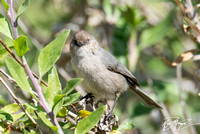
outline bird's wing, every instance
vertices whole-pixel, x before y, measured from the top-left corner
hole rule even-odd
[[[100,50],[100,51],[102,63],[107,67],[107,69],[113,72],[123,75],[126,79],[130,85],[130,89],[141,99],[146,106],[150,107],[154,107],[161,108],[162,110],[162,106],[157,103],[152,99],[138,87],[139,85],[138,81],[136,79],[123,64],[120,63],[115,57],[105,50],[103,49]]]
[[[107,51],[102,48],[100,48],[100,53],[102,62],[107,68],[109,70],[116,73],[123,75],[125,77],[129,84],[139,86],[139,84],[135,77],[131,74],[127,68],[122,64],[111,54]]]

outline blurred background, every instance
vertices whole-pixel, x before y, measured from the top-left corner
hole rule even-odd
[[[105,49],[109,51],[135,75],[141,85],[141,88],[151,96],[155,100],[164,106],[164,110],[147,108],[137,99],[131,91],[125,92],[121,97],[114,112],[119,118],[120,124],[127,121],[131,122],[135,125],[134,129],[124,132],[124,134],[174,134],[177,132],[170,129],[163,129],[163,125],[167,118],[171,117],[173,122],[175,117],[179,118],[179,122],[185,123],[187,119],[191,119],[191,123],[197,125],[189,125],[192,127],[186,127],[179,129],[177,133],[186,134],[190,133],[195,134],[200,133],[200,106],[198,92],[199,94],[200,79],[199,60],[190,60],[183,63],[181,68],[173,67],[167,64],[163,57],[172,63],[181,53],[193,49],[198,49],[199,45],[186,34],[183,27],[184,20],[175,0],[31,0],[28,8],[21,17],[19,21],[19,34],[29,36],[29,40],[28,45],[30,50],[25,56],[32,70],[37,73],[37,59],[41,49],[55,38],[58,34],[67,29],[71,30],[70,35],[79,30],[87,30],[93,34]],[[63,87],[65,86],[67,80],[76,76],[71,65],[69,47],[70,36],[69,35],[61,57],[57,63],[57,67]],[[0,105],[1,107],[13,101],[1,85],[0,96]],[[18,0],[13,2],[16,10],[24,0]],[[1,2],[0,5],[0,13],[6,15]],[[18,94],[21,99],[28,99],[23,97],[26,93]],[[177,78],[178,71],[182,71],[182,77]],[[4,61],[1,61],[1,68],[5,69]],[[197,5],[199,1],[193,0],[193,6]],[[74,132],[66,130],[67,134]],[[15,92],[22,92],[16,88]],[[184,0],[180,1],[184,4]]]

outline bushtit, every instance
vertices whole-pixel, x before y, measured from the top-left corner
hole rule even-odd
[[[139,84],[135,77],[131,74],[127,68],[122,64],[110,53],[102,48],[97,41],[93,35],[86,31],[82,30],[74,34],[70,44],[71,58],[72,66],[73,66],[78,77],[85,79],[82,83],[83,87],[87,93],[91,93],[95,96],[95,100],[103,99],[110,100],[115,100],[112,108],[110,114],[112,113],[117,101],[120,94],[128,89],[130,89],[134,92],[136,96],[138,96],[145,105],[149,107],[153,107],[162,108],[160,105],[153,100],[145,93],[139,88]]]

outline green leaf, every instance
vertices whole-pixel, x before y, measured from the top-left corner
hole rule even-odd
[[[26,114],[24,112],[20,112],[20,113],[10,115],[13,117],[13,121],[16,121],[24,115]]]
[[[168,16],[159,24],[155,27],[148,29],[143,32],[141,36],[141,43],[139,47],[142,49],[143,49],[152,45],[153,45],[158,42],[162,40],[167,33],[170,27],[170,26],[173,22],[174,14],[175,16],[176,12],[174,9],[173,12],[172,10],[170,14],[169,12],[169,16]]]
[[[71,94],[71,95],[64,98],[64,102],[63,106],[67,106],[74,102],[80,97],[80,93],[78,91],[77,93]]]
[[[13,122],[13,117],[8,113],[4,111],[0,110],[0,119],[3,120],[7,121],[8,122]]]
[[[110,1],[111,0],[104,0],[103,3],[103,8],[106,14],[106,16],[111,17],[113,12],[112,13],[113,9],[112,5]]]
[[[4,1],[6,0],[1,0],[3,5],[6,10],[7,12],[9,8],[9,5]]]
[[[6,17],[3,17],[0,13],[0,32],[4,34],[6,36],[12,39],[13,39],[11,33],[7,22],[5,18]]]
[[[75,134],[84,134],[88,132],[90,130],[97,124],[100,119],[106,108],[105,106],[106,105],[102,106],[95,111],[93,112],[88,116],[83,119],[78,123],[76,128],[75,130]]]
[[[50,70],[50,69],[56,62],[59,58],[61,54],[62,49],[65,43],[67,37],[70,31],[68,30],[66,31],[61,34],[53,41],[49,44],[43,49],[42,50],[39,55],[38,62],[40,78],[42,78],[43,75]]]
[[[54,131],[57,132],[58,128],[52,124],[52,122],[46,117],[46,113],[43,112],[39,112],[38,115],[44,123]]]
[[[29,49],[27,45],[27,37],[25,36],[22,36],[18,37],[14,42],[13,40],[14,46],[14,47],[17,53],[20,58],[28,51],[29,51]]]
[[[22,130],[22,134],[38,134],[36,132],[32,130],[29,132],[23,128]]]
[[[31,109],[36,111],[37,109],[38,111],[38,106],[33,105],[35,104],[29,103],[24,103],[23,106],[27,109]]]
[[[116,130],[120,131],[129,130],[134,128],[135,127],[132,123],[128,122],[126,122],[122,124],[118,127],[118,129]]]
[[[22,130],[22,134],[30,134],[27,130],[23,128]]]
[[[31,130],[30,133],[31,134],[37,134],[35,131]]]
[[[6,112],[10,114],[12,114],[18,111],[20,108],[17,103],[13,103],[11,104],[4,106],[6,107],[1,108],[1,110]]]
[[[7,101],[6,98],[3,97],[5,95],[2,94],[2,95],[0,95],[0,105],[5,105],[9,103]],[[3,95],[3,96],[2,95]]]
[[[81,110],[79,111],[77,116],[80,117],[85,117],[89,116],[92,112],[85,110]]]
[[[20,16],[21,16],[28,6],[29,4],[29,0],[25,0],[22,4],[22,6],[21,4],[17,12],[17,15],[16,22]]]
[[[54,100],[53,102],[54,97],[62,92],[60,81],[55,67],[53,67],[49,73],[48,76],[48,86],[45,90],[44,93],[45,99],[46,99],[50,109],[52,109],[52,108],[54,104]]]
[[[69,122],[68,122],[64,124],[62,128],[63,129],[74,129],[75,127],[75,125]]]
[[[58,112],[58,116],[62,116],[63,117],[67,115],[67,109],[68,108],[64,107]]]
[[[5,56],[9,54],[9,52],[4,48],[2,49],[0,49],[0,60],[4,58]],[[8,47],[12,50],[13,50],[14,46],[12,46]]]
[[[57,115],[58,111],[60,111],[61,108],[63,104],[63,97],[66,95],[56,95],[54,99],[53,98],[54,104],[52,109],[54,110],[52,110],[55,115]]]
[[[63,94],[67,95],[73,91],[76,86],[80,84],[83,80],[82,78],[74,78],[70,80],[69,80],[66,85],[66,86],[63,91],[62,94]]]
[[[6,57],[5,62],[8,69],[14,79],[15,79],[18,86],[25,91],[27,91],[30,95],[36,99],[38,98],[36,97],[35,96],[32,92],[32,90],[30,86],[26,77],[25,71],[24,70],[16,61],[9,57]]]

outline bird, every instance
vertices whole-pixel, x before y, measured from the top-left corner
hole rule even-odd
[[[95,98],[96,101],[101,99],[108,100],[114,100],[114,103],[108,115],[111,116],[118,99],[120,95],[124,92],[129,89],[133,91],[136,96],[148,107],[154,107],[162,109],[162,106],[149,97],[146,93],[139,88],[140,84],[137,80],[124,65],[117,60],[112,54],[101,47],[99,43],[93,35],[85,30],[82,30],[75,33],[72,38],[70,43],[71,61],[73,67],[78,77],[83,78],[82,86],[87,93],[91,93]]]

